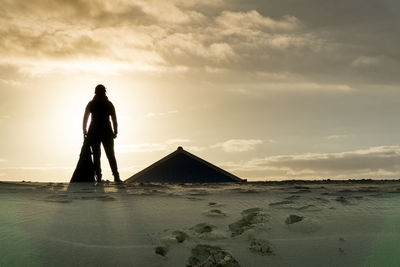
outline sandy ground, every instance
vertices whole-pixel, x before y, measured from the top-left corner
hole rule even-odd
[[[328,184],[273,184],[187,185],[117,185],[111,184],[70,186],[66,184],[42,183],[4,183],[0,184],[0,266],[400,266],[400,183],[354,184],[350,183]]]

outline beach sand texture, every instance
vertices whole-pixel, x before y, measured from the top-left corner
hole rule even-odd
[[[0,182],[0,266],[400,266],[400,182],[352,183],[326,184],[322,183],[280,184],[254,183],[240,184],[190,184],[182,185],[160,184],[133,184],[73,185],[53,183],[12,183]]]

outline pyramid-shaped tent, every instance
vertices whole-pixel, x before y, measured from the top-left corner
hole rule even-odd
[[[133,182],[152,182],[175,183],[210,183],[233,182],[246,182],[246,181],[202,159],[186,151],[180,146],[177,150],[163,158],[124,181],[128,183]]]

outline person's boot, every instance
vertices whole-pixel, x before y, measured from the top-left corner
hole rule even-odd
[[[97,183],[101,183],[102,181],[102,174],[96,174],[96,179]]]
[[[122,179],[121,181],[120,177],[118,173],[116,174],[114,174],[114,182],[117,183],[122,183]]]

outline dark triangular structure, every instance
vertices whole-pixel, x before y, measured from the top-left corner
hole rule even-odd
[[[91,148],[87,139],[86,137],[84,140],[83,147],[82,145],[80,156],[75,170],[69,183],[86,182],[95,182],[94,173],[94,166],[91,154]]]
[[[235,182],[246,182],[246,181],[202,159],[186,151],[180,146],[177,150],[158,161],[124,181],[128,183],[133,182],[150,182],[173,183],[212,183]]]

